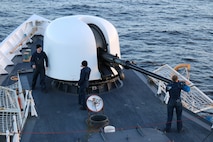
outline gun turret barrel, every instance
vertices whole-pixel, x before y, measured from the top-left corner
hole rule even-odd
[[[172,81],[168,79],[159,75],[146,70],[133,64],[129,62],[126,64],[127,66],[128,67],[135,70],[144,74],[152,77],[158,79],[167,83],[170,83]]]
[[[103,53],[101,56],[104,60],[112,64],[116,64],[124,66],[123,67],[132,69],[142,73],[151,77],[158,79],[167,83],[170,83],[171,81],[171,80],[166,78],[159,75],[146,70],[132,63],[127,60],[127,61],[119,59],[119,57],[113,55],[108,53]]]

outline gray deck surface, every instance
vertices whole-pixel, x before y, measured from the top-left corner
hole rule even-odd
[[[39,87],[33,92],[33,96],[36,103],[36,108],[39,116],[38,118],[30,117],[25,126],[25,128],[22,134],[22,142],[28,142],[26,141],[35,142],[39,141],[56,142],[61,141],[65,142],[78,140],[85,141],[90,138],[91,134],[95,134],[94,130],[89,128],[86,122],[89,114],[87,111],[83,111],[79,109],[78,100],[78,96],[74,94],[65,93],[57,89],[52,88],[49,85],[48,93],[42,93]],[[104,102],[104,107],[103,112],[109,119],[110,125],[116,126],[116,131],[135,129],[138,124],[143,128],[163,129],[166,121],[166,106],[161,102],[144,82],[131,70],[126,70],[125,72],[126,78],[123,83],[124,83],[123,87],[111,91],[106,93],[99,94]],[[183,116],[183,121],[185,132],[178,134],[176,130],[175,118],[173,128],[171,133],[166,134],[170,140],[185,142],[202,141],[210,132]],[[212,140],[213,136],[212,134],[205,142]]]
[[[87,142],[85,141],[99,142],[104,141],[103,138],[97,136],[100,135],[99,130],[92,129],[87,125],[86,120],[88,119],[89,115],[88,111],[83,111],[79,109],[77,94],[70,94],[51,87],[51,79],[47,77],[48,88],[48,92],[46,93],[41,92],[38,83],[36,88],[33,92],[33,96],[36,104],[36,109],[39,117],[32,117],[30,116],[26,123],[23,131],[21,135],[21,142]],[[166,117],[166,106],[156,95],[155,89],[151,89],[147,84],[145,76],[142,75],[138,76],[133,70],[125,70],[124,72],[126,77],[121,88],[115,89],[109,92],[98,94],[104,100],[104,107],[103,111],[98,113],[105,114],[109,119],[109,124],[115,126],[117,132],[135,130],[138,124],[142,127],[142,131],[145,131],[150,128],[157,131],[161,130],[165,127]],[[183,116],[183,122],[184,132],[181,133],[177,133],[175,123],[176,117],[174,114],[174,121],[172,127],[172,132],[167,134],[161,133],[170,139],[170,141],[179,142],[213,142],[213,136],[212,132],[195,123],[191,120]],[[5,81],[0,80],[4,86],[11,81],[4,77]],[[27,76],[30,82],[33,74],[29,73],[28,72]],[[35,45],[35,41],[42,42],[39,40],[34,40],[33,46]],[[0,79],[4,78],[2,75]]]

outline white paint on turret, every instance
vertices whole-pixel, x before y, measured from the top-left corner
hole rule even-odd
[[[120,50],[118,36],[117,32],[113,25],[107,21],[103,19],[97,17],[85,15],[79,15],[75,16],[70,16],[59,18],[51,22],[48,26],[45,32],[44,37],[44,49],[49,59],[49,67],[46,73],[49,77],[60,80],[71,81],[78,81],[80,73],[81,67],[81,63],[84,59],[88,61],[88,65],[91,69],[90,80],[98,80],[102,78],[98,69],[97,48],[95,38],[93,33],[88,24],[93,24],[98,26],[102,31],[105,37],[108,44],[108,52],[114,55],[117,54],[120,58]]]

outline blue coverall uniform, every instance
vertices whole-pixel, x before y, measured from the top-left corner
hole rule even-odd
[[[173,114],[174,109],[176,109],[177,125],[177,129],[179,133],[182,129],[182,106],[181,99],[180,94],[181,96],[181,90],[185,89],[183,88],[185,84],[184,82],[179,82],[179,81],[177,82],[173,82],[167,85],[166,90],[167,91],[168,91],[170,96],[167,106],[167,116],[166,131],[170,131],[171,130],[171,126],[172,122]]]
[[[87,89],[89,86],[89,78],[91,70],[90,68],[86,66],[87,67],[85,67],[81,69],[80,78],[78,82],[79,87],[80,85],[79,92],[79,105],[80,103],[85,110],[86,108],[86,101]]]

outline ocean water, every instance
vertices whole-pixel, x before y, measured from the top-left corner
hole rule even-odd
[[[190,75],[190,79],[194,84],[208,95],[213,95],[213,23],[213,0],[74,0],[39,0],[35,1],[31,0],[0,0],[0,42],[19,25],[33,14],[39,15],[51,20],[64,16],[79,14],[85,14],[99,16],[111,22],[116,28],[119,34],[122,59],[135,61],[140,66],[147,70],[152,71],[164,64],[168,64],[173,67],[181,63],[186,63],[191,65]]]

